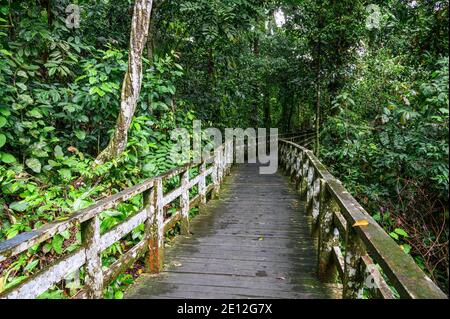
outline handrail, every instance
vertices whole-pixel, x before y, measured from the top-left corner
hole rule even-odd
[[[101,200],[87,208],[74,213],[66,219],[47,224],[39,229],[19,234],[13,238],[0,243],[0,262],[17,255],[36,245],[41,243],[66,230],[81,226],[82,246],[74,252],[60,258],[16,286],[1,293],[0,298],[35,298],[66,277],[83,266],[86,268],[84,288],[75,297],[94,298],[101,298],[103,289],[108,283],[133,264],[136,259],[145,253],[146,271],[156,273],[162,269],[164,257],[164,234],[175,225],[177,221],[181,221],[181,234],[189,234],[189,210],[194,206],[203,207],[207,201],[207,194],[211,193],[211,197],[217,196],[224,175],[228,173],[232,163],[233,155],[233,143],[227,142],[215,149],[213,156],[205,159],[200,163],[191,163],[176,168]],[[102,211],[112,208],[125,201],[143,192],[143,210],[129,217],[104,234],[100,234],[100,222],[99,215]],[[105,271],[102,270],[101,253],[141,224],[145,224],[144,239],[126,252]],[[167,194],[163,194],[163,181],[181,175],[181,185]],[[180,209],[164,221],[164,206],[180,198]],[[199,167],[199,174],[193,178],[189,179],[189,169]],[[194,186],[198,186],[198,194],[191,199],[189,192]],[[207,176],[211,176],[211,183],[207,183]],[[212,165],[207,169],[207,163]]]
[[[362,293],[366,288],[374,297],[387,298],[394,298],[395,292],[389,287],[392,285],[401,298],[447,298],[446,294],[420,269],[411,257],[405,253],[399,246],[350,194],[344,187],[341,182],[331,175],[311,150],[289,141],[280,139],[280,159],[285,169],[294,179],[302,197],[306,199],[307,212],[314,218],[312,233],[318,237],[318,273],[322,280],[332,282],[339,276],[343,286],[343,298],[355,298],[362,297]],[[354,224],[359,221],[364,221],[367,225],[358,226]]]

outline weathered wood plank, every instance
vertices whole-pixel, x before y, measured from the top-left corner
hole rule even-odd
[[[103,286],[107,287],[106,286],[119,275],[132,266],[135,261],[143,254],[145,253],[148,248],[147,243],[144,239],[137,244],[125,253],[119,257],[119,259],[112,264],[105,272],[104,270],[103,279]]]
[[[138,298],[144,294],[145,298],[175,296],[188,298],[199,297],[202,286],[224,287],[232,298],[243,295],[238,293],[230,293],[233,289],[244,292],[250,298],[261,296],[272,296],[269,292],[275,289],[283,292],[283,298],[322,298],[328,296],[316,275],[316,253],[309,231],[308,221],[294,191],[290,190],[287,178],[277,175],[259,175],[259,165],[240,165],[232,170],[232,175],[223,184],[220,200],[215,200],[206,207],[205,213],[196,217],[191,223],[191,235],[177,237],[166,250],[166,263],[165,270],[157,276],[145,278],[132,289],[134,293],[127,293],[127,297]],[[142,288],[145,292],[136,292]],[[268,293],[261,294],[262,289]],[[155,282],[159,283],[157,288]]]
[[[105,250],[123,237],[128,234],[134,229],[145,222],[148,217],[148,213],[146,209],[145,209],[128,218],[123,222],[115,226],[110,230],[104,234],[100,237],[100,247],[101,251]]]

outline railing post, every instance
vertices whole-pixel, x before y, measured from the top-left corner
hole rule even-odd
[[[347,229],[346,240],[345,258],[344,259],[345,262],[344,267],[343,290],[343,298],[348,299],[353,299],[362,298],[363,283],[362,260],[361,258],[365,253],[364,247],[362,242],[354,229],[348,225]]]
[[[334,227],[333,221],[335,212],[339,211],[339,206],[329,195],[326,189],[326,183],[322,179],[320,186],[320,196],[319,217],[318,252],[318,275],[321,280],[325,282],[333,282],[337,276],[337,272],[333,264],[332,256],[333,252],[333,247],[339,246],[339,234]]]
[[[144,202],[147,208],[148,216],[145,226],[145,234],[148,245],[148,250],[146,258],[145,256],[146,271],[150,273],[157,273],[162,270],[164,262],[164,221],[163,198],[163,187],[162,178],[157,178],[151,191],[146,192]]]
[[[223,143],[219,151],[219,183],[222,183],[224,176],[224,170],[225,164],[224,160],[225,156],[225,149]]]
[[[310,205],[307,209],[308,216],[312,216],[313,220],[312,227],[311,231],[313,236],[317,233],[319,221],[320,207],[320,195],[322,187],[322,184],[325,185],[325,181],[321,178],[317,177],[314,181],[312,185],[312,199]]]
[[[300,197],[303,201],[304,200],[307,194],[308,188],[308,183],[309,165],[309,161],[305,153],[304,153],[303,157],[302,172],[301,179],[299,185],[300,185],[299,190]]]
[[[300,150],[298,155],[296,169],[295,190],[299,190],[300,185],[302,180],[303,174],[303,151]]]
[[[217,198],[219,194],[220,186],[220,181],[219,177],[220,171],[220,161],[219,157],[220,151],[216,150],[215,152],[214,159],[214,170],[211,175],[213,185],[214,185],[212,192],[212,198]]]
[[[100,246],[100,223],[99,216],[95,215],[94,217],[81,224],[82,243],[86,251],[86,265],[85,263],[86,272],[85,283],[86,297],[92,299],[99,299],[103,297],[103,276]]]
[[[188,167],[184,173],[183,172],[181,178],[181,182],[182,194],[180,199],[181,215],[181,234],[186,235],[190,234],[189,233],[189,169]]]
[[[232,163],[232,153],[233,155],[232,151],[233,143],[228,142],[228,143],[225,144],[226,156],[226,160],[225,164],[226,170],[226,174],[229,174],[230,172],[231,167]]]
[[[206,163],[207,162],[203,161],[200,166],[200,177],[198,185],[198,191],[200,199],[199,210],[200,212],[203,211],[206,204],[206,180],[205,176],[206,170]]]
[[[306,177],[306,205],[307,209],[308,209],[313,197],[313,193],[314,191],[313,187],[315,175],[314,165],[312,165],[308,160],[308,169]]]

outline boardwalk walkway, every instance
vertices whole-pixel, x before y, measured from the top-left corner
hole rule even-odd
[[[326,298],[330,297],[327,288],[315,277],[316,263],[316,249],[310,234],[309,221],[303,211],[303,205],[289,183],[288,178],[279,173],[275,175],[259,175],[258,164],[242,164],[233,167],[231,175],[227,177],[220,194],[220,199],[211,201],[206,212],[193,218],[190,236],[180,236],[166,249],[165,270],[157,275],[143,274],[126,293],[126,298]]]

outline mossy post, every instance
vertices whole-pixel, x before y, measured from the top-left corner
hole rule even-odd
[[[308,163],[309,163],[306,178],[306,199],[305,197],[306,204],[306,208],[308,213],[311,213],[310,206],[312,203],[313,196],[314,190],[314,186],[313,188],[316,173],[315,170],[314,165],[312,165],[309,160]]]
[[[338,274],[334,265],[332,256],[333,252],[333,247],[339,246],[339,236],[335,231],[334,225],[333,223],[334,213],[339,210],[339,206],[329,195],[326,189],[326,184],[323,180],[320,185],[321,188],[320,193],[319,220],[318,243],[318,277],[324,282],[334,282],[334,281]]]
[[[308,180],[309,164],[309,160],[308,160],[306,155],[304,155],[304,160],[302,164],[302,177],[299,186],[299,190],[300,198],[303,200],[305,200],[306,194],[307,196],[308,184]]]
[[[146,193],[146,204],[148,212],[149,212],[147,220],[145,224],[145,231],[148,247],[148,251],[145,260],[145,268],[148,273],[158,273],[162,270],[164,262],[164,221],[163,198],[163,188],[162,177],[155,180],[153,189],[150,192]]]
[[[325,182],[325,180],[317,177],[314,181],[313,184],[313,191],[311,203],[309,207],[308,208],[308,215],[313,217],[313,221],[311,231],[312,235],[315,237],[317,234],[320,222],[319,220],[321,200],[320,198],[321,196],[321,192],[324,188]]]
[[[362,292],[364,280],[364,274],[362,270],[362,261],[361,257],[365,254],[364,246],[361,240],[353,227],[347,227],[346,242],[344,271],[343,286],[343,297],[346,299],[356,299],[362,297]]]
[[[206,180],[205,176],[206,172],[206,163],[207,162],[203,161],[199,168],[200,170],[200,177],[198,185],[198,193],[200,198],[199,207],[199,211],[202,212],[204,211],[206,203]]]
[[[219,197],[220,185],[220,150],[216,148],[214,159],[214,170],[212,174],[211,173],[212,181],[212,182],[214,186],[212,192],[212,198],[217,198]]]
[[[102,262],[100,254],[100,223],[99,216],[95,215],[94,217],[81,224],[81,228],[82,244],[86,251],[86,262],[85,266],[86,270],[85,284],[86,298],[99,299],[103,297],[102,289],[103,291],[103,279]]]

